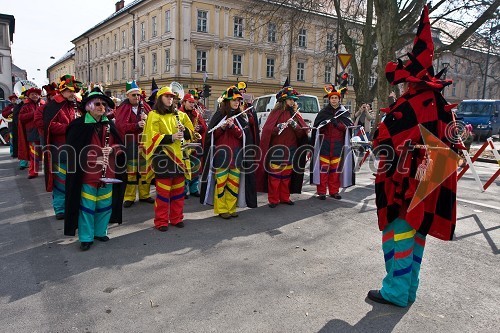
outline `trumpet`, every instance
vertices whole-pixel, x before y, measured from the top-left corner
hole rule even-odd
[[[253,108],[255,106],[250,106],[250,107],[237,114],[222,121],[217,125],[212,128],[212,129],[207,132],[210,133],[214,132],[214,131],[228,123],[229,118],[230,119],[234,119],[244,114],[249,110]]]
[[[279,135],[292,123],[293,119],[299,112],[300,108],[298,108],[296,112],[292,115],[292,117],[287,120],[287,121],[283,123],[279,123],[278,126],[279,129],[278,134]]]

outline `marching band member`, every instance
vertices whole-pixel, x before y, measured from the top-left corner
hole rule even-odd
[[[12,152],[12,158],[19,158],[19,170],[23,170],[29,167],[29,159],[23,159],[19,157],[19,134],[20,130],[19,115],[21,109],[24,104],[25,95],[25,91],[23,91],[16,102],[12,110],[12,135],[11,139],[13,151]],[[27,154],[22,153],[24,158]]]
[[[242,97],[236,86],[230,86],[221,97],[222,101],[219,109],[213,116],[208,127],[213,130],[206,139],[203,160],[204,165],[203,171],[200,203],[214,205],[214,213],[225,219],[238,216],[236,209],[237,205],[241,207],[246,206],[253,208],[257,206],[254,171],[249,170],[244,159],[247,150],[254,142],[247,122],[240,108]],[[245,188],[244,192],[239,190]]]
[[[115,123],[121,134],[124,140],[126,146],[127,164],[127,183],[124,196],[123,208],[128,208],[132,206],[136,199],[136,193],[138,189],[140,202],[155,203],[154,199],[150,195],[150,183],[145,178],[147,173],[146,168],[146,161],[140,154],[140,136],[143,132],[148,114],[151,110],[150,106],[141,99],[141,91],[135,81],[126,83],[126,93],[127,97],[114,112],[115,116]]]
[[[40,99],[41,95],[41,89],[33,87],[24,92],[27,99],[24,100],[24,103],[20,110],[19,115],[18,140],[19,159],[24,160],[29,160],[28,179],[34,178],[38,176],[40,160],[41,160],[40,137],[34,121],[34,114],[38,107],[45,102]]]
[[[109,240],[107,233],[109,220],[113,209],[121,209],[121,206],[112,206],[112,185],[102,181],[106,178],[114,178],[117,158],[123,154],[121,150],[121,138],[113,123],[105,115],[109,108],[114,108],[114,102],[98,88],[94,88],[81,102],[82,116],[77,118],[68,125],[66,140],[68,148],[68,171],[66,179],[66,201],[64,235],[74,236],[77,228],[80,242],[80,249],[84,251],[89,250],[95,239],[104,242]]]
[[[312,135],[312,139],[314,144],[314,150],[313,157],[311,161],[311,184],[316,184],[318,197],[321,200],[325,200],[327,191],[328,190],[330,197],[340,200],[339,188],[352,185],[353,170],[352,165],[352,154],[348,145],[349,138],[347,127],[352,126],[352,122],[349,117],[349,113],[340,102],[343,95],[347,89],[346,86],[337,91],[334,86],[331,85],[324,89],[328,93],[323,97],[328,99],[329,103],[320,111],[315,119]],[[346,183],[344,177],[346,173],[351,175]],[[346,145],[349,151],[343,150]]]
[[[190,162],[183,145],[186,140],[190,140],[193,136],[194,128],[187,114],[178,111],[174,104],[175,93],[168,87],[162,87],[157,93],[157,99],[153,111],[149,113],[144,131],[145,146],[148,169],[150,165],[153,171],[147,175],[150,180],[154,175],[157,194],[155,204],[155,216],[154,223],[157,230],[164,232],[168,230],[168,224],[181,228],[184,227],[183,217],[185,180],[191,178]]]
[[[64,219],[65,209],[65,188],[67,168],[67,158],[66,154],[61,152],[61,147],[66,144],[66,131],[69,125],[76,117],[76,112],[77,104],[75,98],[75,93],[78,93],[82,84],[69,74],[61,77],[58,89],[52,89],[55,91],[59,90],[59,93],[48,103],[43,112],[43,130],[46,146],[44,153],[44,159],[46,186],[47,192],[52,192],[53,205],[56,219],[60,220]],[[46,87],[48,94],[52,94],[51,88]]]
[[[295,101],[298,99],[298,92],[290,86],[286,85],[277,93],[276,98],[277,102],[274,108],[271,112],[262,130],[262,137],[260,143],[260,148],[262,153],[262,157],[257,174],[257,187],[259,192],[268,192],[269,207],[274,208],[280,203],[294,205],[294,202],[290,198],[290,193],[301,193],[303,178],[303,172],[306,160],[306,154],[296,150],[308,143],[307,130],[307,126],[302,117],[298,111],[298,107]]]
[[[7,120],[10,137],[10,156],[14,158],[14,149],[13,142],[14,144],[13,135],[13,130],[14,126],[13,121],[13,110],[17,100],[17,95],[13,94],[8,97],[10,104],[5,107],[2,111],[2,117]]]
[[[178,110],[187,114],[194,127],[194,137],[192,141],[202,144],[200,148],[203,147],[207,126],[202,114],[197,110],[195,110],[195,105],[196,101],[192,94],[185,94],[181,102],[181,106]],[[186,180],[186,186],[185,190],[186,194],[186,198],[188,198],[188,193],[195,197],[200,197],[198,185],[199,185],[199,181],[200,159],[202,158],[201,149],[198,151],[194,149],[190,153],[191,171],[191,180]]]

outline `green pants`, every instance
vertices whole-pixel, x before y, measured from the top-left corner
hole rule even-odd
[[[95,236],[102,237],[107,235],[107,230],[112,208],[112,185],[110,184],[98,188],[87,184],[83,184],[81,194],[79,218],[78,219],[78,234],[80,242],[93,242]]]
[[[405,307],[410,302],[415,302],[419,281],[419,275],[421,263],[425,245],[425,236],[419,233],[414,229],[403,219],[397,218],[387,226],[383,232],[382,245],[384,256],[387,275],[383,280],[381,294],[385,299],[397,305]]]

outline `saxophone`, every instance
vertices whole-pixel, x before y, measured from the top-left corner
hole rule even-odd
[[[193,125],[194,125],[194,130],[195,128],[193,135],[194,133],[194,141],[196,142],[201,141],[202,137],[202,135],[196,131],[196,127],[198,126],[199,120],[198,121],[199,114],[196,114]]]

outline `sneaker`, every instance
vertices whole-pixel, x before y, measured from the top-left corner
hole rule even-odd
[[[124,208],[128,208],[132,206],[134,203],[134,201],[124,201],[123,206]]]
[[[94,236],[94,239],[97,240],[101,241],[102,242],[106,242],[110,240],[111,239],[107,236]]]
[[[144,199],[139,199],[140,202],[144,202],[153,204],[154,202],[155,204],[155,199],[154,199],[151,197]]]
[[[278,204],[274,203],[270,203],[267,205],[271,208],[274,208],[278,206]]]
[[[320,195],[318,195],[318,199],[321,200],[326,200],[326,195],[324,194]]]
[[[185,224],[182,222],[178,222],[177,224],[173,224],[175,227],[180,228],[184,228]]]
[[[199,192],[195,192],[190,194],[194,197],[200,197],[200,193]]]
[[[231,215],[229,216],[234,217],[238,217],[239,216],[238,213],[234,212],[229,214]]]
[[[36,175],[30,175],[29,174],[28,179],[32,179],[38,177],[38,174],[34,174]]]
[[[161,226],[155,229],[159,230],[158,231],[162,232],[166,232],[168,230],[168,226]]]
[[[232,216],[228,213],[223,213],[219,214],[220,217],[224,219],[230,219],[231,217]]]
[[[55,216],[56,219],[59,220],[64,220],[65,216],[65,214],[63,213],[57,213]]]
[[[333,199],[340,200],[342,198],[338,193],[334,193],[336,194],[331,194],[330,197],[335,198]]]
[[[92,242],[81,242],[80,247],[81,251],[85,251],[89,250],[91,246],[94,243]]]

